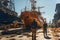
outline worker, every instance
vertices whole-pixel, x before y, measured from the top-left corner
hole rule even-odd
[[[36,40],[36,31],[37,23],[35,19],[34,19],[31,25],[32,29],[31,28],[32,32],[32,40]]]
[[[51,38],[47,36],[47,24],[45,19],[43,26],[43,28],[44,38],[48,39],[52,39]]]
[[[37,23],[35,19],[34,19],[31,25],[32,25],[32,28],[36,28],[37,27]]]

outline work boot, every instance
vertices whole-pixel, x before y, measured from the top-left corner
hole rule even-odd
[[[51,38],[47,36],[43,38],[50,39],[51,39]]]

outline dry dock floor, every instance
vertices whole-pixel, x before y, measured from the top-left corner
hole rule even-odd
[[[36,40],[60,40],[60,28],[48,28],[48,36],[52,38],[50,39],[45,39],[43,35],[43,29],[41,29],[37,30],[36,35]],[[26,33],[28,32],[24,33],[20,35],[13,35],[15,34],[11,35],[4,35],[0,36],[0,40],[13,40],[11,39],[16,40],[32,40],[32,32],[28,33]]]

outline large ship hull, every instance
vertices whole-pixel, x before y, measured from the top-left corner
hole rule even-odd
[[[0,8],[0,24],[9,24],[13,22],[13,21],[17,19],[17,13],[3,6],[1,7]]]
[[[23,21],[24,19],[24,22],[27,29],[28,27],[28,29],[32,27],[30,26],[34,19],[36,20],[38,27],[41,27],[39,28],[43,27],[43,21],[42,23],[43,19],[44,18],[39,18],[38,15],[39,17],[39,12],[33,12],[25,11],[21,13],[21,17]],[[41,20],[42,20],[42,21],[41,22]]]
[[[15,21],[20,22],[21,21],[19,17],[17,17],[17,13],[15,11],[13,11],[3,6],[1,7],[0,7],[0,30],[4,30],[4,29],[10,29],[10,28],[14,28],[15,27],[16,28],[17,26],[15,26],[15,24],[13,24]],[[12,24],[12,25],[11,25]]]

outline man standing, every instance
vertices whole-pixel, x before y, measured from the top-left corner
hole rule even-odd
[[[51,38],[47,36],[47,24],[45,19],[43,26],[43,28],[44,38],[48,39],[52,39]]]
[[[32,40],[36,40],[36,31],[37,23],[35,19],[33,19],[33,21],[31,25],[32,29],[31,28],[32,32]]]

